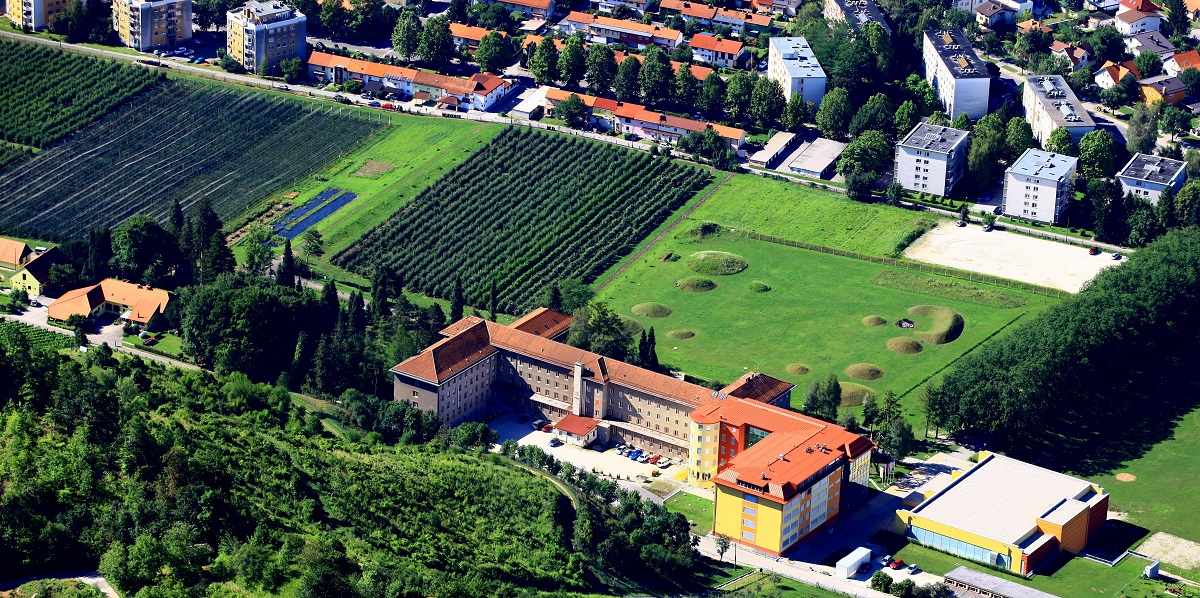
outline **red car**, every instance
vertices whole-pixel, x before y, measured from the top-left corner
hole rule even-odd
[[[655,456],[650,457],[647,462],[653,464],[654,464],[658,463],[661,458],[661,456],[657,455],[653,455]]]
[[[544,432],[550,432],[553,428],[553,424],[547,424],[543,426],[541,430]]]
[[[896,558],[889,565],[891,569],[895,570],[899,570],[905,568],[905,564],[902,558]]]

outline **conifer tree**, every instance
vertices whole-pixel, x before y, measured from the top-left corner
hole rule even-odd
[[[557,282],[551,284],[548,304],[546,307],[552,310],[559,311],[563,310],[562,303],[562,295]]]
[[[494,278],[492,278],[489,284],[488,307],[490,314],[490,321],[495,322],[497,319],[497,314],[498,300],[496,283]]]
[[[295,284],[296,272],[295,259],[291,245],[291,239],[286,239],[280,264],[275,273],[275,279],[277,284],[281,286],[292,286]]]
[[[647,368],[657,372],[661,370],[661,369],[656,352],[655,343],[655,335],[654,328],[651,327],[647,337],[647,358],[645,366]]]
[[[456,276],[455,278],[449,313],[451,322],[456,322],[462,318],[464,313],[465,301],[460,277]]]

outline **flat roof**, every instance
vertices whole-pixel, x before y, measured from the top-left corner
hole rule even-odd
[[[958,478],[945,489],[912,510],[914,514],[963,531],[1008,544],[1018,544],[1036,528],[1036,520],[1049,514],[1065,500],[1079,499],[1092,492],[1093,486],[1087,481],[993,453]]]
[[[1045,111],[1058,127],[1070,127],[1095,126],[1094,120],[1080,102],[1063,77],[1058,75],[1035,75],[1025,77],[1026,88],[1032,90],[1035,96],[1041,103]]]
[[[766,163],[771,161],[781,152],[790,146],[796,136],[794,133],[786,132],[776,132],[770,139],[763,149],[756,153],[751,157],[751,161],[757,161]]]
[[[821,173],[840,156],[848,144],[843,143],[824,138],[818,138],[811,143],[787,165],[790,169]]]
[[[1124,167],[1117,176],[1161,184],[1167,184],[1180,172],[1187,167],[1185,162],[1148,154],[1137,153]]]
[[[960,30],[924,30],[925,39],[929,41],[948,70],[956,79],[981,78],[990,78],[985,62],[979,58],[968,39]]]
[[[958,582],[973,588],[982,589],[1007,598],[1058,598],[1057,596],[988,574],[964,566],[960,566],[943,576],[947,582]]]
[[[898,145],[946,154],[959,145],[965,143],[969,132],[948,127],[932,125],[925,123],[918,123]]]
[[[875,0],[834,0],[835,4],[840,8],[848,22],[855,28],[860,28],[868,22],[874,21],[880,24],[888,35],[892,35],[892,30]]]
[[[779,54],[782,59],[782,63],[791,77],[796,78],[805,78],[826,77],[825,73],[809,44],[804,37],[771,37],[769,41],[769,52]]]
[[[1078,159],[1076,158],[1035,149],[1027,149],[1009,168],[1007,172],[1022,175],[1057,180],[1061,180],[1073,171]]]

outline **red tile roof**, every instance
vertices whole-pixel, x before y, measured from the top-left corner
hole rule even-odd
[[[593,24],[612,29],[634,32],[642,35],[675,40],[682,36],[681,32],[668,28],[645,24],[639,22],[622,20],[573,11],[568,16],[568,21],[581,24]]]
[[[504,3],[512,4],[516,5],[545,10],[548,10],[550,5],[551,0],[503,0]]]
[[[1174,54],[1172,58],[1180,71],[1185,70],[1192,67],[1196,68],[1200,68],[1200,53],[1196,50],[1190,50],[1188,51]]]
[[[735,397],[761,401],[771,403],[785,393],[795,388],[795,384],[777,379],[767,375],[755,372],[748,372],[737,380],[723,388],[719,393]]]
[[[486,95],[500,86],[509,85],[508,81],[489,73],[477,73],[468,78],[463,78],[424,72],[409,68],[367,61],[314,51],[309,55],[308,64],[328,68],[342,67],[354,75],[367,75],[375,77],[408,80],[417,85],[444,90],[445,94],[462,95],[473,93]]]
[[[480,360],[496,352],[496,349],[488,343],[487,322],[478,321],[466,326],[455,335],[440,341],[418,354],[393,367],[392,371],[409,375],[432,383],[439,384],[459,373]]]
[[[698,80],[702,81],[712,73],[713,69],[699,65],[690,65],[690,69],[692,73]],[[627,59],[631,57],[635,58],[640,61],[644,61],[644,56],[637,54],[631,54],[627,52],[614,52],[614,57],[618,66]],[[673,72],[677,73],[684,63],[676,61],[670,61]]]
[[[64,321],[75,314],[87,316],[100,305],[106,302],[122,306],[130,312],[126,319],[145,324],[156,314],[164,310],[170,299],[169,293],[164,290],[114,279],[106,279],[95,285],[70,291],[62,295],[48,307],[49,318]]]
[[[1130,24],[1135,23],[1140,20],[1153,17],[1157,18],[1161,16],[1156,13],[1151,13],[1134,10],[1130,10],[1119,14],[1115,17]]]
[[[5,238],[0,238],[0,262],[16,265],[21,264],[23,260],[31,251],[29,247],[23,242]]]
[[[662,0],[659,6],[661,10],[671,10],[690,17],[710,20],[715,16],[717,9],[704,3],[697,3],[680,0]]]
[[[703,34],[696,34],[690,39],[689,46],[694,49],[726,53],[735,56],[741,53],[743,49],[743,43],[738,41],[729,39],[721,39],[714,36]]]
[[[476,42],[478,43],[485,36],[493,31],[484,28],[453,22],[449,25],[452,36]],[[507,37],[507,33],[503,31],[497,31],[501,37]]]
[[[569,414],[555,424],[555,428],[576,436],[585,437],[601,422],[592,418],[587,418],[572,414]]]
[[[735,127],[731,127],[689,119],[651,111],[640,105],[634,104],[623,104],[618,106],[616,116],[646,123],[654,123],[664,126],[694,132],[703,131],[707,128],[712,128],[722,137],[740,143],[744,136],[744,131]]]
[[[1148,13],[1157,12],[1162,8],[1150,0],[1121,0],[1120,6],[1133,10]]]
[[[512,323],[509,327],[546,338],[552,339],[568,330],[572,322],[571,316],[543,307],[535,310]]]
[[[530,34],[525,36],[523,43],[524,48],[527,48],[531,45],[540,45],[545,36]],[[563,50],[566,44],[565,40],[555,38],[553,42],[558,50]]]

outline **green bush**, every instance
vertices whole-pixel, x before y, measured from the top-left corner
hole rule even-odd
[[[732,275],[742,272],[749,266],[748,262],[744,257],[723,251],[703,251],[694,253],[687,258],[686,263],[688,268],[701,274],[712,275]]]

